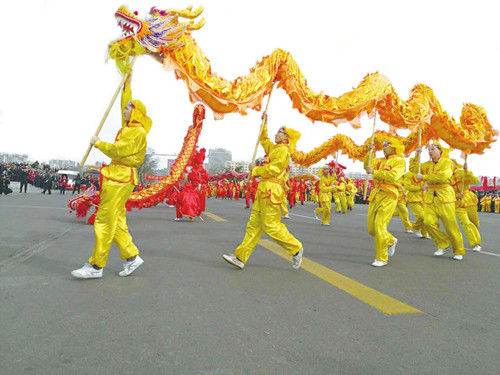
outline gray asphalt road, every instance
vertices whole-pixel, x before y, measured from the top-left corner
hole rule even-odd
[[[499,366],[500,328],[499,320],[500,215],[481,214],[481,232],[485,253],[468,252],[463,262],[453,261],[450,255],[434,259],[432,242],[405,233],[398,218],[393,219],[390,228],[400,242],[389,266],[378,269],[369,266],[374,257],[371,240],[366,231],[366,206],[357,206],[349,215],[332,215],[332,226],[324,227],[312,218],[313,204],[292,208],[288,227],[304,244],[306,258],[422,311],[417,314],[385,315],[381,311],[304,270],[294,271],[290,263],[261,246],[257,247],[244,270],[237,270],[223,261],[221,255],[232,251],[242,238],[249,212],[243,208],[243,202],[207,200],[207,211],[227,220],[216,221],[206,216],[204,222],[174,222],[174,209],[163,206],[131,212],[128,217],[130,230],[146,262],[132,276],[123,279],[115,274],[122,269],[118,251],[113,247],[102,280],[75,280],[69,273],[88,259],[93,246],[93,228],[69,213],[65,205],[70,195],[42,195],[34,188],[27,194],[17,193],[0,197],[0,374],[391,374],[497,374]]]

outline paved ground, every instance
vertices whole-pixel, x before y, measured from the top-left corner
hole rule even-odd
[[[497,374],[499,366],[500,326],[499,321],[500,215],[480,214],[484,253],[468,252],[463,262],[453,261],[449,255],[433,258],[433,243],[405,233],[398,218],[393,219],[390,229],[400,240],[395,255],[388,266],[380,269],[369,266],[373,258],[372,242],[366,231],[366,206],[357,205],[352,213],[332,216],[332,226],[324,227],[312,218],[313,204],[292,208],[288,227],[305,245],[304,269],[294,272],[290,262],[265,248],[274,248],[265,240],[258,246],[244,270],[236,270],[221,259],[222,253],[230,253],[242,238],[249,211],[244,209],[242,202],[208,200],[207,211],[217,216],[204,216],[204,222],[174,222],[174,208],[162,206],[129,213],[129,227],[146,263],[132,275],[124,279],[115,275],[122,268],[117,250],[113,248],[102,280],[75,280],[69,273],[87,260],[93,246],[93,228],[69,213],[65,205],[70,195],[42,195],[36,188],[20,195],[13,185],[14,194],[0,197],[0,374],[402,374]],[[395,314],[383,313],[395,301],[417,312]]]

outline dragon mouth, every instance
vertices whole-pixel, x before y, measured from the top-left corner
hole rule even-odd
[[[117,11],[115,14],[115,18],[117,22],[118,26],[122,27],[122,39],[130,37],[137,34],[142,28],[143,24],[140,20],[133,18],[121,12]]]

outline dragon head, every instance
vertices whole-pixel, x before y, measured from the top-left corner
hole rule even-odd
[[[202,13],[204,7],[199,7],[196,11],[192,12],[192,7],[189,7],[184,10],[161,10],[155,7],[151,8],[148,19],[142,20],[138,17],[138,12],[130,12],[126,6],[122,6],[115,12],[115,18],[119,27],[122,29],[122,37],[110,44],[109,49],[127,46],[134,48],[134,52],[138,53],[141,48],[133,45],[137,42],[143,49],[141,53],[149,52],[154,53],[165,53],[176,49],[184,45],[181,39],[186,31],[195,30],[201,28],[206,20],[202,19],[196,25],[193,20]],[[179,21],[179,17],[191,19],[185,23]]]

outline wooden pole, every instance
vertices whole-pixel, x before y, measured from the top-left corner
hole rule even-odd
[[[377,112],[375,109],[375,112],[373,124],[373,128],[372,132],[371,143],[370,143],[372,147],[369,152],[368,165],[369,166],[371,166],[371,161],[373,153],[373,148],[375,135],[376,121]],[[369,174],[367,173],[364,185],[363,194],[363,200],[366,201],[367,190],[369,181]]]
[[[107,109],[94,135],[97,137],[98,136],[111,109],[120,91],[128,77],[129,77],[130,73],[125,73],[118,87],[115,92]],[[94,145],[90,144],[87,150],[80,163],[80,167],[83,167],[90,153],[93,146]],[[137,56],[138,55],[135,55],[132,60],[129,66],[132,68]]]
[[[252,163],[256,162],[255,161],[258,148],[260,141],[260,136],[264,126],[265,121],[266,120],[262,119],[259,132],[252,159]],[[263,114],[267,114],[268,107],[269,105],[272,92],[275,85],[275,83],[274,82],[269,92],[267,102]],[[249,171],[247,182],[250,181],[251,177],[251,171]]]
[[[421,172],[421,128],[419,125],[418,134],[418,147],[420,150],[420,152],[418,154],[418,174],[422,173]]]
[[[461,189],[461,193],[463,199],[463,195],[465,186],[465,181],[467,177],[467,158],[468,154],[465,154],[464,163],[464,171],[462,184]]]

